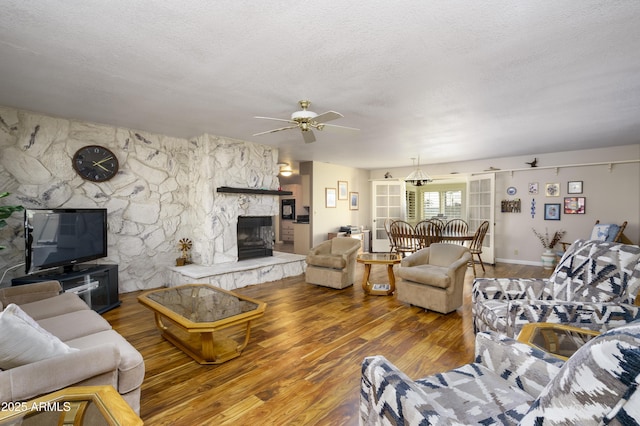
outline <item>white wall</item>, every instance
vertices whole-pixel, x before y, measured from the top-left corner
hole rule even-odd
[[[311,195],[312,203],[312,245],[316,245],[327,239],[327,234],[331,232],[337,232],[340,226],[352,225],[370,228],[371,220],[371,184],[369,180],[369,171],[326,163],[314,162],[312,166],[311,180],[312,190]],[[348,181],[348,192],[359,192],[359,210],[350,210],[349,200],[337,200],[336,208],[325,208],[325,188],[338,188],[338,181]]]

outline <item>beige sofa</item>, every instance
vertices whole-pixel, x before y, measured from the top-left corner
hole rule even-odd
[[[81,298],[71,293],[61,293],[62,287],[56,280],[39,283],[0,289],[0,309],[4,309],[0,316],[0,402],[23,401],[70,386],[111,385],[119,392],[136,413],[140,413],[140,388],[144,378],[145,368],[141,354],[119,334],[97,313],[89,308]]]
[[[398,300],[433,311],[445,314],[449,313],[462,306],[464,281],[467,265],[471,258],[468,248],[457,244],[433,243],[427,248],[422,249],[402,259],[397,275],[403,280],[397,283],[397,296]]]
[[[342,289],[347,287],[353,285],[355,278],[355,268],[357,253],[361,246],[361,240],[349,237],[337,237],[332,239],[325,241],[310,249],[306,259],[307,267],[305,273],[305,278],[306,282],[338,289]]]

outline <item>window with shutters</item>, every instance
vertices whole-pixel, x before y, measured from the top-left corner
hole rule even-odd
[[[462,190],[445,190],[441,191],[427,191],[423,192],[423,204],[422,219],[429,219],[436,216],[443,216],[448,220],[456,218],[462,218],[463,206],[463,194]]]
[[[414,191],[407,191],[406,194],[407,217],[408,220],[413,220],[417,217],[416,210],[416,192]]]

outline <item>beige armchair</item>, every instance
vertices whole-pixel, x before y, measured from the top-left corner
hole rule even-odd
[[[471,258],[468,248],[457,244],[433,243],[427,248],[422,249],[403,259],[398,270],[398,276],[403,279],[397,283],[397,297],[400,301],[445,314],[452,312],[463,304],[463,286],[467,265]]]
[[[310,249],[306,259],[307,265],[305,276],[306,282],[319,285],[340,289],[353,285],[355,278],[355,266],[357,253],[362,242],[358,239],[347,237],[337,237],[330,240],[325,241]]]

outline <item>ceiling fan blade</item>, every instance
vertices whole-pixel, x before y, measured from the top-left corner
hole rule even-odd
[[[309,130],[307,130],[301,132],[305,143],[312,143],[316,141],[315,135],[314,135],[313,131]]]
[[[360,129],[351,127],[337,125],[329,124],[323,124],[319,130],[321,130],[326,127],[327,128],[335,129],[336,130],[355,131],[360,131]]]
[[[314,121],[318,123],[323,123],[340,118],[341,118],[345,117],[343,115],[337,112],[333,111],[327,111],[327,112],[320,114],[313,118],[313,122]]]
[[[291,129],[297,128],[298,127],[297,123],[296,125],[279,128],[267,131],[254,134],[253,135],[253,136],[257,136],[267,134],[281,131]]]
[[[256,116],[253,118],[260,119],[265,119],[267,120],[280,121],[294,124],[298,124],[294,121],[289,119],[284,119],[268,117]]]

